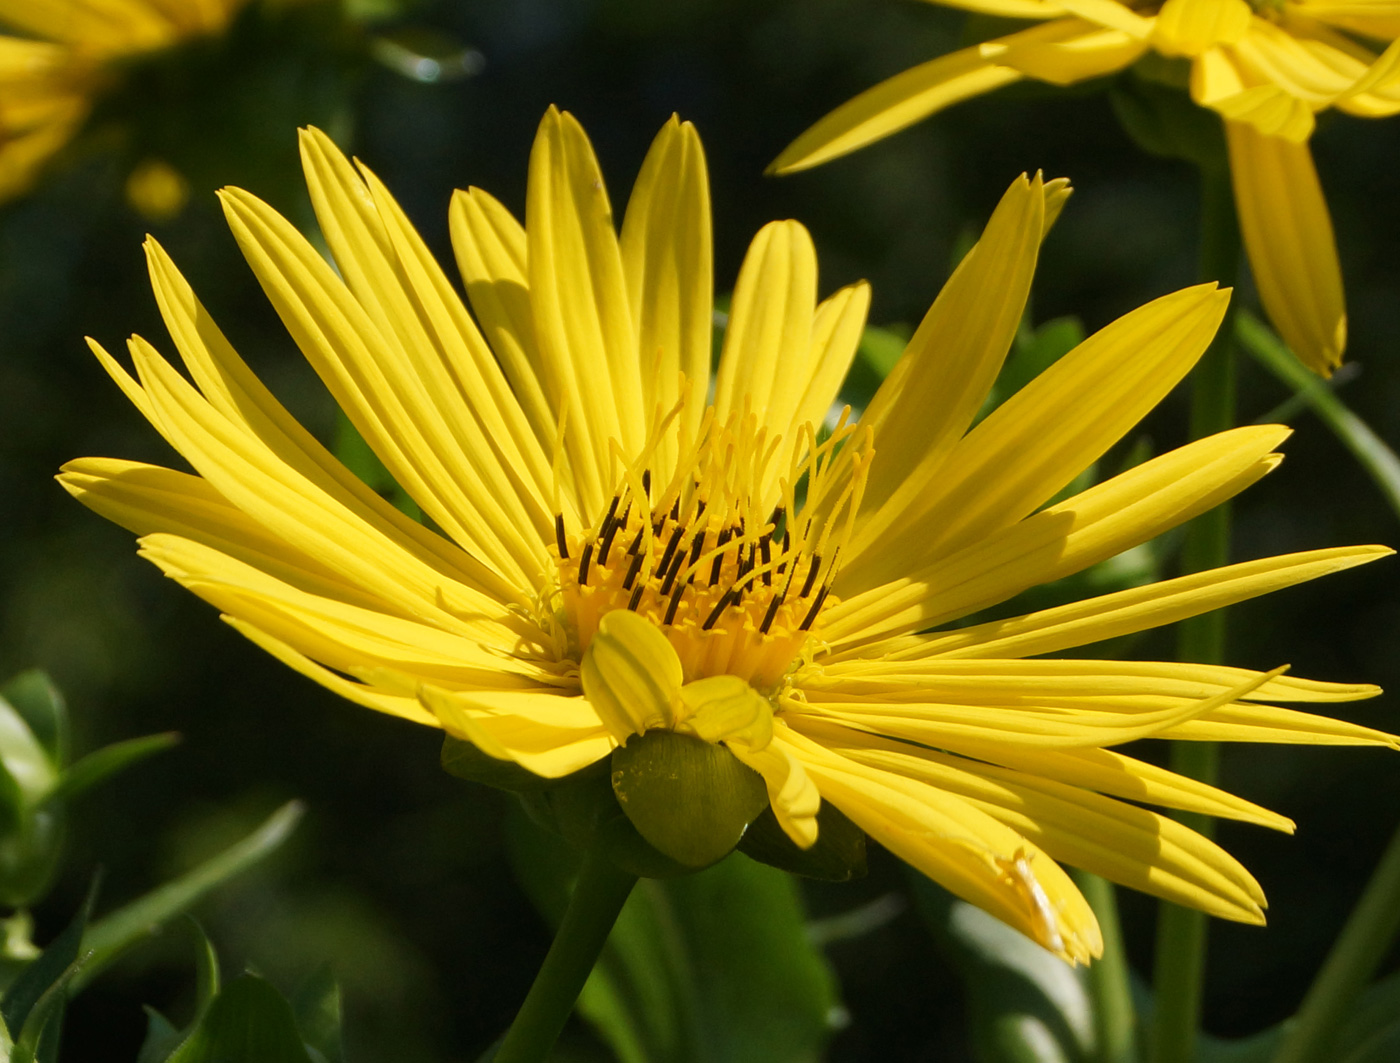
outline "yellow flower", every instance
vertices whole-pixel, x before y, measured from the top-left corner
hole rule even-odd
[[[133,56],[162,49],[190,37],[221,32],[245,0],[0,0],[0,23],[21,32],[25,37],[0,35],[0,202],[23,193],[33,184],[44,164],[76,134],[108,80],[110,65]]]
[[[1209,284],[1160,298],[1099,331],[973,428],[1022,316],[1041,240],[1069,193],[1066,182],[1017,179],[862,417],[821,430],[863,332],[869,287],[855,283],[819,302],[815,248],[801,224],[779,221],[760,230],[739,273],[712,398],[708,402],[712,296],[708,175],[695,129],[672,119],[647,155],[618,235],[593,150],[575,119],[550,109],[531,153],[525,226],[479,188],[453,197],[450,227],[471,313],[382,183],[313,129],[301,136],[305,174],[334,269],[290,223],[242,189],[221,193],[230,228],[286,327],[349,418],[429,521],[414,523],[361,483],[292,418],[237,355],[158,244],[146,244],[157,302],[191,381],[139,337],[130,342],[135,378],[94,342],[96,356],[139,410],[192,465],[196,474],[99,457],[70,462],[59,479],[83,503],[141,535],[141,554],[221,611],[230,625],[301,673],[354,702],[468,739],[487,755],[553,779],[614,759],[668,730],[728,751],[759,774],[780,827],[797,846],[812,846],[824,801],[914,866],[1075,962],[1100,952],[1096,920],[1056,859],[1231,919],[1261,922],[1264,897],[1250,874],[1213,843],[1136,801],[1292,829],[1286,818],[1108,748],[1140,737],[1393,745],[1387,734],[1266,704],[1368,698],[1377,689],[1190,664],[1044,659],[1067,648],[1150,628],[1383,556],[1384,547],[1331,549],[1254,561],[1010,619],[927,632],[1119,553],[1222,501],[1274,468],[1284,427],[1241,427],[1160,456],[1064,502],[1046,504],[1172,389],[1208,345],[1228,296]],[[648,809],[626,810],[645,836]]]
[[[935,3],[1006,17],[1041,20],[1038,25],[929,61],[873,87],[827,115],[784,150],[771,169],[784,174],[814,166],[879,140],[948,106],[1026,78],[1066,85],[1120,71],[1150,52],[1189,61],[1191,98],[1224,118],[1240,228],[1262,302],[1279,333],[1310,368],[1326,376],[1340,363],[1346,343],[1346,316],[1341,275],[1331,222],[1308,145],[1315,113],[1331,106],[1361,117],[1386,117],[1400,112],[1399,51],[1394,47],[1379,55],[1371,43],[1400,39],[1400,9],[1386,0],[1171,0],[1162,3],[1129,3],[1118,0],[928,0]]]

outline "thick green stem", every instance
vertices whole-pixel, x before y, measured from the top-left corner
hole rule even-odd
[[[1101,877],[1082,871],[1074,871],[1075,881],[1097,917],[1103,938],[1104,948],[1103,957],[1088,966],[1086,976],[1089,992],[1093,1002],[1097,1050],[1094,1058],[1099,1063],[1137,1063],[1136,1019],[1131,990],[1129,970],[1123,945],[1114,885]]]
[[[1397,830],[1371,879],[1303,1001],[1290,1032],[1286,1036],[1273,1063],[1314,1063],[1329,1056],[1331,1038],[1346,1016],[1347,1011],[1372,978],[1400,930],[1400,830]]]
[[[1206,917],[1201,913],[1163,902],[1159,910],[1154,977],[1155,1007],[1150,1056],[1152,1063],[1187,1063],[1194,1058],[1200,1017],[1206,944]],[[1235,426],[1235,370],[1232,314],[1227,316],[1214,341],[1194,371],[1192,384],[1191,433],[1194,440]],[[1238,268],[1240,241],[1228,171],[1222,168],[1202,170],[1202,222],[1201,279],[1233,286]],[[1187,574],[1221,566],[1229,561],[1230,511],[1226,503],[1196,518],[1187,528],[1182,570]],[[1203,663],[1223,663],[1225,648],[1225,614],[1218,610],[1180,623],[1177,654],[1181,660]],[[1184,775],[1207,782],[1216,780],[1219,748],[1212,742],[1177,742],[1171,752],[1171,767]],[[1210,837],[1214,823],[1198,814],[1181,813],[1178,818],[1188,826]]]
[[[583,863],[567,909],[549,951],[526,998],[493,1059],[493,1063],[543,1063],[562,1030],[624,904],[637,880],[599,856],[590,852]]]

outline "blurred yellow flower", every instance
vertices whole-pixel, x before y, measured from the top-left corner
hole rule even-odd
[[[859,282],[818,301],[817,259],[807,230],[790,220],[760,230],[739,273],[712,398],[709,402],[713,291],[709,190],[695,129],[672,119],[646,157],[618,234],[594,152],[576,120],[551,108],[532,149],[525,226],[479,188],[456,193],[449,219],[471,313],[388,191],[315,129],[302,134],[304,171],[333,265],[291,224],[245,190],[221,193],[230,228],[285,325],[345,413],[430,523],[416,524],[363,484],[291,417],[235,352],[159,245],[146,244],[156,299],[191,381],[139,337],[130,341],[134,378],[94,341],[95,354],[137,408],[193,466],[195,474],[105,457],[70,462],[59,479],[82,503],[141,535],[141,554],[221,611],[229,624],[293,668],[354,702],[456,735],[539,776],[561,778],[606,758],[637,734],[676,731],[717,745],[759,774],[778,824],[799,847],[814,845],[824,800],[909,863],[1071,961],[1086,961],[1102,948],[1094,916],[1056,859],[1230,919],[1262,922],[1263,894],[1250,874],[1219,847],[1140,802],[1292,829],[1283,816],[1108,748],[1140,738],[1396,745],[1389,735],[1267,703],[1348,701],[1377,690],[1207,665],[1036,658],[1190,616],[1386,555],[1381,546],[1334,549],[1262,559],[1018,617],[928,632],[1129,549],[1231,496],[1275,467],[1284,427],[1241,427],[1160,456],[1063,502],[1048,502],[1120,438],[1190,370],[1217,329],[1229,294],[1207,284],[1164,296],[1100,330],[980,423],[973,423],[1021,320],[1042,238],[1069,195],[1065,181],[1016,180],[858,423],[845,412],[822,430],[861,337],[870,290]]]
[[[1400,37],[1400,7],[1389,0],[1168,0],[1164,4],[1121,0],[927,0],[933,3],[999,16],[1040,20],[1038,25],[932,60],[873,87],[824,117],[780,154],[771,169],[782,174],[814,166],[894,133],[954,103],[1027,78],[1066,85],[1120,71],[1150,52],[1189,61],[1191,98],[1224,118],[1237,207],[1244,243],[1264,307],[1281,335],[1309,367],[1326,376],[1340,363],[1346,343],[1346,317],[1341,275],[1331,222],[1308,147],[1316,112],[1331,107],[1362,117],[1384,117],[1400,113],[1400,50],[1376,50]]]
[[[137,55],[162,49],[191,37],[221,32],[247,0],[0,0],[0,23],[25,36],[0,36],[0,202],[23,193],[33,185],[45,163],[75,135],[99,94],[110,81],[112,63]]]

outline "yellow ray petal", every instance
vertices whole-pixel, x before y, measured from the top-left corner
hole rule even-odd
[[[732,753],[742,762],[763,776],[771,807],[779,824],[787,835],[801,848],[810,848],[818,839],[817,815],[822,801],[818,788],[790,748],[770,743],[764,749],[755,751],[742,744],[736,744],[730,747]]]
[[[556,424],[540,378],[541,364],[535,339],[529,292],[526,240],[523,226],[494,198],[478,188],[454,192],[449,215],[450,229],[455,255],[473,311],[499,360],[513,391],[542,445],[553,441]]]
[[[934,658],[1005,658],[1037,656],[1153,628],[1391,555],[1395,551],[1383,546],[1358,546],[1303,552],[1247,562],[1101,596],[1015,618],[995,621],[940,634],[905,636],[862,647],[844,656],[883,657],[893,660]]]
[[[850,745],[827,745],[856,762],[921,781],[960,797],[1036,843],[1051,856],[1133,888],[1240,922],[1262,923],[1263,892],[1250,873],[1219,846],[1173,820],[1152,811],[1018,771],[984,765],[930,751],[920,751],[874,736],[854,737]],[[829,728],[816,737],[835,739]]]
[[[227,219],[245,256],[286,327],[339,404],[400,485],[453,538],[518,588],[538,588],[547,562],[541,541],[513,520],[511,511],[519,505],[490,491],[433,404],[426,385],[396,342],[378,329],[342,281],[302,235],[264,202],[236,188],[220,192]]]
[[[1055,0],[924,0],[924,2],[1007,18],[1041,19],[1059,17],[1066,13],[1064,7]]]
[[[598,720],[585,698],[536,693],[475,694],[424,686],[419,697],[448,733],[471,742],[490,756],[514,762],[543,777],[558,778],[578,770],[608,755],[618,745]]]
[[[1347,323],[1340,267],[1329,214],[1307,143],[1296,144],[1282,138],[1264,136],[1247,125],[1227,121],[1226,126],[1233,183],[1242,236],[1262,303],[1283,339],[1310,368],[1326,377],[1341,361],[1346,342]]]
[[[708,177],[702,146],[694,126],[673,116],[654,140],[628,202],[621,235],[621,248],[641,369],[644,412],[649,419],[658,410],[669,410],[683,396],[686,404],[656,451],[655,462],[660,469],[673,469],[679,457],[679,438],[694,438],[703,414],[709,383],[713,325],[713,261]],[[683,373],[685,396],[678,390]]]
[[[612,492],[614,476],[609,440],[617,440],[628,454],[638,453],[646,435],[639,360],[632,328],[632,312],[609,201],[590,143],[576,119],[551,107],[541,124],[530,159],[526,225],[531,303],[546,392],[553,409],[568,409],[567,447],[586,521],[598,518]]]
[[[1193,62],[1190,87],[1192,98],[1200,105],[1213,109],[1229,122],[1249,125],[1265,135],[1283,137],[1296,142],[1303,142],[1310,136],[1315,126],[1313,111],[1307,102],[1273,83],[1259,83],[1256,76],[1242,70],[1231,49],[1213,48],[1200,54]]]
[[[1154,300],[1095,333],[1004,403],[951,449],[939,475],[901,513],[884,536],[882,548],[894,555],[912,548],[925,557],[952,552],[1017,522],[1040,506],[1121,438],[1176,385],[1206,349],[1224,314],[1229,295],[1212,284],[1197,286]]]
[[[351,680],[317,664],[285,643],[262,631],[253,625],[236,618],[223,617],[228,624],[262,649],[289,667],[347,700],[367,708],[435,728],[442,727],[436,716],[427,710],[414,698],[388,692]]]
[[[823,795],[877,841],[952,892],[986,910],[1071,962],[1086,962],[1102,953],[1102,941],[1094,915],[1063,871],[1031,842],[964,800],[928,785],[842,757],[786,728],[774,742],[792,748]]]
[[[1021,80],[1020,72],[998,64],[998,57],[1009,45],[1067,40],[1086,31],[1088,25],[1076,19],[1061,19],[920,64],[872,87],[826,115],[789,145],[769,167],[769,173],[784,174],[807,169],[851,152],[901,130],[953,104]]]
[[[414,619],[395,616],[379,609],[303,591],[215,549],[168,534],[154,534],[141,540],[141,554],[165,573],[227,615],[242,619],[323,665],[351,676],[382,669],[453,687],[518,689],[560,684],[555,672],[497,648],[486,649],[475,639]],[[509,645],[510,630],[479,623],[474,634],[494,635],[493,643]]]
[[[1280,426],[1253,426],[1211,436],[1157,457],[952,554],[930,562],[912,540],[899,565],[863,566],[856,577],[843,571],[835,587],[844,600],[825,615],[824,636],[838,650],[858,642],[930,627],[1003,601],[1029,587],[1062,578],[1152,538],[1233,496],[1275,467],[1280,457],[1269,452],[1290,433]],[[858,575],[895,573],[900,566],[908,573],[863,591],[855,581]]]
[[[790,424],[784,434],[790,440],[803,424],[821,425],[836,399],[856,354],[863,333],[871,297],[870,284],[861,281],[841,289],[818,305],[812,328],[812,351],[808,361],[811,367],[805,391]]]
[[[1162,6],[1152,25],[1153,47],[1167,55],[1195,56],[1211,47],[1238,42],[1249,30],[1254,15],[1246,0],[1168,0]]]
[[[717,375],[714,403],[717,421],[721,423],[732,414],[750,411],[773,432],[782,432],[791,423],[809,379],[809,360],[812,355],[812,326],[816,307],[817,269],[815,249],[806,228],[796,221],[769,222],[754,238],[747,253],[736,284]]]
[[[410,554],[397,538],[378,534],[375,529],[303,478],[216,412],[148,346],[134,340],[132,349],[150,404],[163,429],[193,466],[230,502],[302,553],[313,555],[346,578],[393,602],[411,615],[424,617],[450,630],[462,628],[464,616],[498,616],[512,597],[496,598],[465,582],[455,583]]]
[[[163,319],[194,381],[217,413],[254,436],[269,452],[384,538],[398,541],[400,547],[453,580],[477,586],[491,586],[496,578],[457,546],[404,515],[359,480],[291,416],[237,354],[157,241],[148,238],[145,248],[152,284]],[[106,353],[94,345],[100,359],[129,398],[157,428],[161,427],[143,392]]]
[[[1137,13],[1119,0],[1058,0],[1059,4],[1070,13],[1099,26],[1115,29],[1138,39],[1146,39],[1151,33],[1153,26],[1152,20]]]
[[[1141,38],[1115,28],[1107,28],[1082,34],[1066,41],[1028,42],[1010,47],[997,58],[998,64],[1015,69],[1026,76],[1057,85],[1066,86],[1117,72],[1132,64],[1147,51],[1147,44]]]
[[[1345,58],[1327,47],[1264,19],[1254,19],[1250,31],[1231,47],[1235,62],[1244,69],[1249,80],[1274,85],[1316,110],[1327,106],[1349,91],[1364,71],[1364,64],[1343,62]]]
[[[878,577],[861,574],[864,563],[876,568],[889,562],[889,552],[882,546],[863,557],[881,542],[881,534],[924,496],[980,407],[1005,358],[1024,311],[1051,200],[1067,193],[1067,184],[1055,180],[1045,186],[1038,174],[1033,180],[1018,177],[1003,196],[983,234],[946,283],[902,355],[866,409],[861,423],[874,431],[879,454],[866,484],[861,520],[844,562],[848,577],[857,587]]]

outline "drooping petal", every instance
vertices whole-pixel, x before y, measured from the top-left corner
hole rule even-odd
[[[1312,160],[1309,145],[1263,135],[1245,124],[1226,122],[1232,178],[1241,231],[1255,281],[1267,313],[1284,340],[1311,369],[1325,377],[1340,364],[1347,339],[1347,321],[1339,260],[1328,209]]]
[[[588,766],[611,753],[618,743],[598,720],[586,698],[537,693],[452,692],[426,685],[420,692],[420,699],[448,733],[472,743],[491,757],[515,762],[535,774],[548,778],[559,778]]]
[[[1246,0],[1166,0],[1153,22],[1152,38],[1155,49],[1170,55],[1195,56],[1212,47],[1239,42],[1249,30],[1254,15]]]
[[[1280,137],[1302,143],[1310,136],[1315,126],[1313,110],[1308,103],[1275,84],[1260,81],[1242,68],[1231,49],[1211,48],[1197,56],[1192,66],[1191,94],[1196,103],[1214,110],[1229,122],[1249,125],[1263,135]]]

